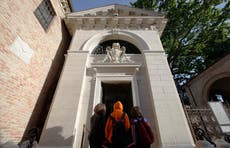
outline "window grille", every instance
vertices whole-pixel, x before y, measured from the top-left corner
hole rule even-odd
[[[34,12],[35,15],[41,25],[44,29],[45,30],[47,30],[51,22],[55,15],[55,12],[50,1],[51,0],[43,0],[39,5]]]
[[[106,54],[106,47],[110,46],[111,47],[113,43],[117,43],[117,41],[120,45],[120,47],[125,46],[126,48],[126,54],[141,54],[140,50],[134,45],[126,41],[120,40],[110,40],[103,42],[99,44],[99,45],[95,47],[92,53],[93,54]]]

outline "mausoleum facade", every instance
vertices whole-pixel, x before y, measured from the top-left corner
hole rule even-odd
[[[71,44],[65,57],[65,61],[64,65],[53,100],[47,120],[42,132],[39,147],[71,147],[75,148],[88,147],[88,142],[87,138],[90,119],[93,112],[93,108],[96,104],[101,102],[106,104],[107,109],[110,111],[112,106],[115,101],[119,100],[123,103],[125,111],[129,114],[131,106],[140,106],[143,114],[149,121],[154,132],[155,141],[152,147],[162,147],[187,148],[194,147],[194,143],[178,93],[171,73],[167,62],[167,58],[160,40],[161,34],[167,21],[164,14],[160,14],[149,11],[138,9],[120,5],[111,5],[79,12],[69,13],[64,20],[69,32],[72,36]]]

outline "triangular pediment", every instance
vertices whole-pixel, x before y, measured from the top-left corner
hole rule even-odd
[[[111,5],[95,8],[86,10],[72,13],[71,13],[67,16],[95,16],[93,17],[102,16],[164,16],[164,14],[142,9],[136,8],[131,7],[123,5],[113,4],[115,5]]]
[[[147,10],[135,8],[123,5],[119,5],[115,4],[114,5],[110,5],[91,9],[86,10],[77,12],[69,13],[64,20],[67,27],[70,33],[72,34],[74,33],[76,29],[88,29],[86,30],[95,29],[115,29],[113,28],[120,29],[141,30],[157,30],[161,36],[161,34],[166,24],[167,20],[165,17],[165,14]]]

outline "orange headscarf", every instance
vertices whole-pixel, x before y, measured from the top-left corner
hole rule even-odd
[[[114,104],[114,107],[113,111],[110,115],[116,119],[118,121],[122,120],[121,119],[121,117],[123,113],[123,106],[121,102],[119,101],[118,101]],[[113,127],[112,123],[112,119],[110,118],[108,118],[106,123],[105,130],[105,136],[107,140],[111,143],[113,142],[111,140]],[[124,122],[127,132],[130,127],[130,124],[128,115],[126,114],[125,113]]]

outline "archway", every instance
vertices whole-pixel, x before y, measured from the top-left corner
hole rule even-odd
[[[203,105],[206,106],[208,101],[210,101],[210,94],[212,93],[211,89],[212,90],[213,87],[214,89],[213,85],[214,86],[216,87],[215,83],[217,82],[221,82],[218,80],[222,80],[223,79],[224,81],[224,78],[228,78],[230,75],[230,73],[229,72],[225,72],[223,73],[219,73],[211,76],[207,79],[205,81],[202,85],[201,87],[200,85],[201,91],[200,90],[201,94],[200,98],[202,103],[203,104],[199,104],[199,105]],[[217,85],[221,87],[218,88],[220,88],[222,87],[219,85]]]
[[[97,34],[93,36],[89,39],[87,41],[83,46],[82,49],[84,51],[89,51],[91,53],[99,44],[109,40],[121,40],[126,41],[134,45],[135,46],[142,52],[142,50],[148,50],[152,49],[150,47],[143,38],[138,35],[138,34],[122,30],[116,31],[112,31],[114,30],[106,32]]]
[[[226,108],[230,108],[230,84],[229,86],[230,82],[230,77],[226,77],[219,79],[214,82],[211,86],[209,90],[209,97],[208,95],[209,101],[215,101],[222,102],[223,104]]]
[[[115,63],[111,62],[107,63],[103,63],[103,57],[100,61],[96,59],[105,56],[106,52],[106,47],[112,47],[112,43],[119,43],[121,48],[123,46],[126,48],[125,53],[128,54],[129,58],[139,58],[139,61],[142,61],[141,49],[139,47],[143,48],[136,38],[132,43],[130,37],[119,33],[119,35],[109,34],[99,41],[97,45],[92,48],[93,50],[90,49],[91,53],[91,58],[94,57],[93,63],[87,63],[93,67],[96,72],[96,82],[94,100],[94,107],[97,103],[101,102],[106,104],[109,115],[113,110],[113,104],[118,100],[122,102],[123,104],[124,111],[129,114],[131,109],[135,105],[140,105],[139,101],[138,88],[136,78],[136,71],[138,71],[141,65],[141,64],[137,62],[125,63]],[[119,40],[115,37],[119,36]],[[94,36],[90,40],[94,40]],[[100,54],[100,56],[96,56]]]

